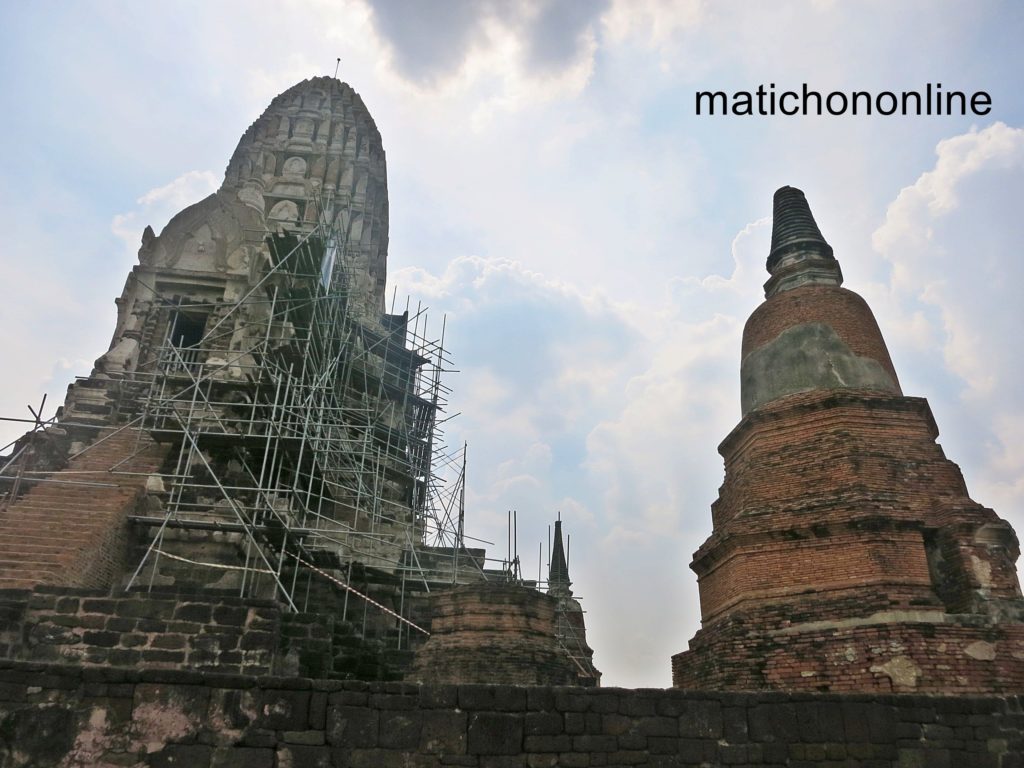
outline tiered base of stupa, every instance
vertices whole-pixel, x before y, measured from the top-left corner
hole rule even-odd
[[[699,576],[703,626],[686,651],[672,657],[673,685],[684,688],[943,692],[1024,692],[1024,609],[1014,567],[1019,545],[1011,528],[992,511],[970,500],[958,467],[943,454],[926,400],[864,390],[811,391],[784,397],[748,413],[719,449],[726,461],[726,479],[713,509],[714,533],[697,552],[692,566]]]

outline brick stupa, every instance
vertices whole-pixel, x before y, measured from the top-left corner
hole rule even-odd
[[[785,186],[775,194],[773,231],[764,301],[749,318],[743,333],[741,373],[742,419],[718,448],[725,461],[725,481],[712,508],[713,533],[695,554],[691,566],[698,575],[702,625],[686,651],[672,657],[673,686],[687,688],[967,693],[1024,691],[1024,610],[1015,564],[1020,548],[1010,524],[970,498],[960,471],[936,442],[938,430],[926,399],[904,396],[876,321],[863,298],[841,287],[842,273],[800,190]]]

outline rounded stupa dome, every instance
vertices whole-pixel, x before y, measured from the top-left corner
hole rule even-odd
[[[877,322],[866,302],[857,294],[841,287],[842,276],[831,248],[821,235],[802,191],[785,186],[776,192],[771,252],[766,265],[772,276],[766,284],[766,300],[750,315],[743,332],[741,372],[741,402],[743,415],[782,396],[814,390],[861,389],[901,394],[898,379]]]

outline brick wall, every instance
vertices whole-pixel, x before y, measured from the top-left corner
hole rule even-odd
[[[587,671],[572,659],[556,638],[557,599],[534,589],[512,584],[482,583],[462,586],[432,594],[429,601],[432,609],[431,636],[418,650],[407,679],[435,683],[489,682],[524,685],[541,685],[576,684],[579,675],[586,675]]]
[[[752,314],[745,325],[742,344],[742,357],[772,341],[785,330],[801,324],[819,322],[829,325],[855,354],[875,360],[891,375],[895,383],[898,379],[880,330],[868,305],[858,294],[838,286],[817,284],[802,286],[774,295],[759,306]]]
[[[102,431],[97,441],[78,457],[70,461],[65,471],[58,471],[39,483],[23,483],[24,494],[0,512],[0,588],[26,588],[39,584],[75,585],[89,587],[108,587],[125,571],[129,536],[126,519],[143,495],[147,477],[161,466],[167,447],[157,445],[145,434],[128,429]]]
[[[203,670],[251,674],[288,673],[326,676],[332,667],[332,623],[311,614],[285,614],[276,603],[228,596],[174,591],[112,593],[108,591],[55,587],[40,587],[33,591],[5,591],[0,594],[0,657],[75,665]]]
[[[748,414],[720,446],[727,475],[712,510],[714,532],[693,556],[701,597],[702,628],[687,650],[673,657],[673,681],[676,686],[741,689],[973,692],[1024,691],[1024,611],[1014,565],[1020,550],[1014,532],[995,513],[970,499],[959,468],[944,456],[929,407],[925,400],[859,390],[805,392],[781,398]]]
[[[691,691],[348,683],[297,679],[246,677],[157,670],[133,671],[0,662],[0,768],[112,766],[124,767],[255,768],[315,767],[378,768],[462,766],[481,768],[536,768],[552,766],[847,765],[884,766],[968,766],[984,768],[1019,766],[1024,749],[1024,700],[1020,697],[959,697],[722,693],[699,693]]]
[[[815,589],[822,591],[844,590],[852,587],[889,586],[902,590],[907,602],[930,595],[931,583],[925,549],[920,531],[885,530],[880,532],[836,531],[826,537],[808,536],[765,540],[755,537],[731,543],[729,550],[702,574],[700,584],[701,613],[705,620],[710,620],[740,601],[775,599],[807,591],[809,573],[814,575]],[[826,612],[834,616],[834,608]]]
[[[1019,693],[1024,690],[1024,625],[1016,622],[993,623],[971,616],[951,617],[933,609],[885,611],[880,599],[865,610],[854,605],[861,597],[852,591],[834,605],[835,619],[813,620],[822,614],[808,614],[798,598],[758,610],[736,613],[701,630],[690,642],[690,649],[672,657],[673,684],[679,688],[898,693]]]

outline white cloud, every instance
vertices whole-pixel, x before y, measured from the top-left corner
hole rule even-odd
[[[611,43],[620,44],[631,39],[640,39],[643,43],[656,47],[664,47],[678,35],[696,26],[704,16],[705,10],[700,0],[616,0],[602,19],[605,34]]]
[[[169,219],[186,207],[200,201],[220,187],[220,180],[212,171],[198,171],[192,170],[179,176],[167,184],[147,191],[136,200],[138,208],[132,211],[115,215],[111,223],[111,232],[124,242],[128,253],[133,257],[138,250],[143,230],[149,224],[158,235]]]
[[[6,225],[1,290],[5,357],[17,371],[0,394],[4,413],[24,412],[45,381],[54,401],[73,373],[84,373],[109,340],[116,297],[143,232],[215,188],[221,169],[238,138],[274,95],[304,78],[335,71],[361,92],[384,137],[390,172],[391,271],[409,293],[449,316],[449,335],[458,368],[451,441],[470,438],[469,525],[501,543],[506,509],[519,508],[521,551],[541,538],[559,508],[573,537],[573,570],[608,683],[668,685],[668,656],[684,647],[699,617],[688,555],[710,530],[709,504],[723,475],[715,447],[738,419],[739,327],[760,299],[768,224],[756,221],[728,244],[743,222],[769,212],[772,189],[785,182],[804,187],[854,289],[866,296],[879,316],[907,393],[930,396],[950,455],[964,465],[976,497],[1004,512],[1022,499],[1021,381],[1009,341],[1020,337],[1017,303],[1020,184],[1017,129],[966,131],[967,123],[951,119],[699,121],[690,114],[694,88],[750,88],[763,80],[825,87],[918,87],[942,70],[972,78],[960,87],[991,87],[998,116],[1021,124],[1019,37],[994,5],[771,3],[615,0],[609,4],[545,2],[447,4],[472,32],[456,46],[440,3],[416,4],[442,28],[431,36],[410,8],[395,6],[406,31],[382,27],[372,5],[360,0],[296,1],[252,10],[238,2],[194,8],[184,25],[175,10],[142,4],[110,10],[67,8],[60,26],[41,11],[17,15],[7,51],[21,65],[4,73],[0,88],[21,117],[0,126],[9,154],[0,194]],[[885,257],[860,260],[894,190],[931,166],[934,144],[951,134],[925,180],[901,197],[878,236]],[[134,190],[156,189],[133,204]]]
[[[604,3],[562,3],[549,0],[491,3],[438,2],[423,6],[377,0],[368,4],[374,36],[381,48],[388,73],[409,97],[425,105],[434,102],[462,102],[470,112],[469,126],[475,131],[483,131],[498,113],[516,112],[527,107],[573,96],[581,92],[591,78],[597,46],[597,22]]]
[[[468,520],[473,534],[502,543],[507,509],[519,511],[520,552],[532,552],[538,535],[560,510],[573,539],[573,576],[587,601],[600,658],[609,681],[668,686],[668,658],[696,631],[699,615],[694,577],[681,565],[710,532],[710,503],[721,480],[722,464],[714,449],[739,416],[738,376],[740,333],[745,317],[761,298],[759,270],[769,227],[766,219],[746,226],[733,240],[731,275],[679,281],[664,292],[660,301],[644,307],[611,302],[601,294],[548,278],[509,260],[468,257],[454,258],[439,276],[417,267],[400,270],[393,277],[401,289],[423,298],[433,311],[448,311],[451,348],[461,375],[451,378],[454,408],[463,414],[448,427],[451,439],[469,442]],[[679,610],[669,620],[672,632],[630,635],[631,653],[620,656],[622,615],[632,627],[650,620],[651,604],[634,599],[635,577],[661,582]]]
[[[928,391],[906,393],[929,396],[950,456],[964,467],[974,499],[994,507],[1020,530],[1024,524],[1024,426],[1024,366],[1013,345],[1024,330],[1018,295],[1024,269],[1017,255],[1024,230],[1017,208],[1024,191],[1024,130],[998,123],[938,142],[934,167],[898,193],[873,237],[874,247],[894,265],[889,290],[896,301],[885,305],[886,319],[913,331],[897,335],[893,357],[918,358],[913,375]],[[937,341],[936,354],[904,347],[914,338]]]

